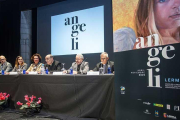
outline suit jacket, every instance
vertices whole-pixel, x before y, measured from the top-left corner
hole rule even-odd
[[[58,61],[54,60],[54,63],[53,61],[52,65],[45,64],[45,70],[46,68],[47,67],[48,67],[48,71],[52,72],[55,71],[61,71],[61,63]]]
[[[41,69],[42,63],[40,63],[36,66],[36,70],[34,70],[35,64],[33,62],[28,69],[27,72],[41,72]]]
[[[22,72],[22,71],[27,69],[27,64],[25,63],[21,66],[20,66],[20,72]],[[17,72],[17,71],[19,68],[15,67],[14,68],[12,71],[13,72]]]
[[[89,63],[84,61],[83,61],[80,66],[79,74],[87,74],[87,73],[89,70]],[[77,68],[78,66],[76,62],[73,62],[71,68],[72,66],[73,71],[77,71]],[[70,73],[70,67],[67,71],[67,73]]]
[[[105,73],[109,72],[108,71],[108,65],[110,65],[112,74],[114,71],[114,62],[112,61],[108,61],[106,64]],[[100,61],[93,70],[94,71],[99,71],[99,69],[102,65],[103,68],[103,66]]]
[[[5,62],[3,65],[3,69],[5,72],[9,72],[13,69],[11,64],[9,62]],[[1,68],[2,64],[1,63],[0,70],[0,74],[1,72],[2,69]]]

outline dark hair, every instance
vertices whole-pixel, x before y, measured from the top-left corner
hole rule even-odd
[[[48,57],[53,58],[53,55],[49,54],[45,56],[50,56]]]
[[[37,56],[39,58],[39,62],[41,62],[42,56],[41,58],[40,54],[37,53],[35,54],[31,57],[31,61],[34,62],[34,56]]]

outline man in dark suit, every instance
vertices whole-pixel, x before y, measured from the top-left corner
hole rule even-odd
[[[45,60],[46,61],[45,68],[46,70],[48,68],[49,73],[50,72],[57,71],[61,71],[61,63],[58,61],[54,60],[53,56],[51,54],[47,54],[49,55],[46,55]]]
[[[8,62],[6,60],[5,56],[1,55],[0,57],[1,61],[0,68],[0,74],[3,68],[4,72],[9,72],[13,70],[11,69],[13,69],[11,64]]]
[[[109,61],[108,53],[104,52],[102,54],[101,52],[100,58],[101,62],[97,63],[96,67],[92,70],[95,71],[99,71],[99,68],[103,67],[104,69],[104,71],[102,72],[107,73],[108,71],[108,65],[110,65],[112,74],[114,71],[114,62],[113,61]]]
[[[83,62],[84,58],[82,54],[77,54],[75,60],[76,61],[71,64],[73,65],[66,71],[64,71],[64,73],[68,73],[69,75],[70,71],[70,69],[72,66],[73,71],[73,74],[87,74],[87,73],[89,70],[89,63],[84,61]]]

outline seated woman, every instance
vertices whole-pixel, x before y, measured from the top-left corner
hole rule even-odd
[[[31,58],[32,63],[33,62],[30,66],[26,72],[28,74],[30,72],[36,72],[40,73],[41,71],[41,69],[42,63],[40,63],[42,58],[41,57],[40,55],[36,53],[37,54],[34,54]]]
[[[25,61],[23,60],[22,56],[17,56],[15,63],[15,66],[13,70],[11,71],[14,72],[22,72],[22,71],[27,69],[27,64],[23,62]]]

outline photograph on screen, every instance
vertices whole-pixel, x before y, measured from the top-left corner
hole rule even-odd
[[[180,30],[180,17],[179,13],[180,9],[180,1],[178,0],[120,0],[122,1],[117,0],[113,0],[113,36],[114,48],[114,52],[126,51],[127,50],[137,49],[151,47],[159,45],[165,45],[169,44],[180,43],[180,36],[179,38]]]

